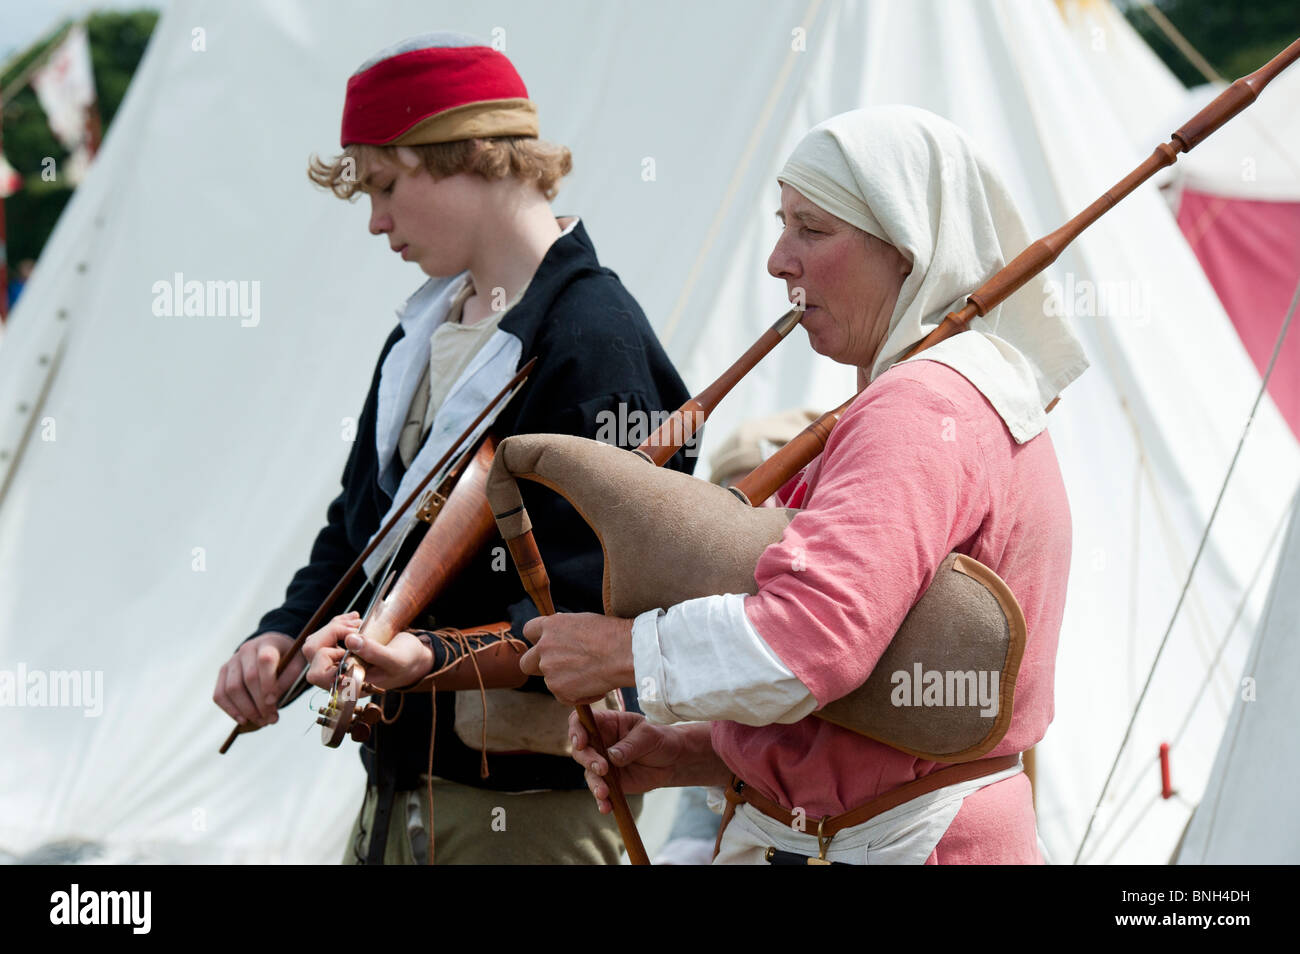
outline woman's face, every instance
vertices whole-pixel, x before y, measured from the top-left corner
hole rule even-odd
[[[836,361],[869,370],[883,345],[897,298],[912,265],[899,250],[821,209],[788,184],[781,184],[781,210],[777,213],[784,229],[769,258],[768,273],[786,281],[790,301],[806,305],[802,323],[814,350]]]

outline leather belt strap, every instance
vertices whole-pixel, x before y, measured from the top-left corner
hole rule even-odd
[[[383,724],[375,726],[376,734],[374,754],[377,779],[377,801],[371,829],[366,864],[383,866],[397,787],[395,755],[380,755],[380,747]],[[382,703],[385,718],[395,719],[401,709],[401,698],[392,714],[388,714],[389,700],[386,695]]]
[[[384,865],[389,829],[396,791],[395,778],[391,773],[382,772],[378,781],[377,792],[377,801],[372,823],[367,857],[365,863],[369,865]],[[381,761],[381,769],[385,765]]]
[[[1020,753],[984,759],[949,766],[900,786],[844,813],[825,817],[817,821],[797,816],[734,776],[725,793],[727,803],[715,846],[714,857],[720,851],[722,836],[738,805],[746,803],[785,826],[793,828],[798,821],[810,834],[815,834],[825,845],[838,832],[865,822],[913,799],[945,787],[1010,769],[1019,762]]]

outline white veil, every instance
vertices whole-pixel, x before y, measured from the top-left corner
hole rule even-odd
[[[971,141],[949,121],[918,108],[897,105],[867,108],[840,114],[814,127],[800,142],[778,176],[821,208],[901,250],[914,264],[902,286],[882,348],[868,378],[874,380],[939,324],[945,314],[962,306],[968,296],[1032,241],[1006,187]],[[1031,281],[983,318],[973,318],[967,329],[910,359],[938,361],[958,371],[988,398],[1018,444],[1030,440],[1046,427],[1045,407],[1090,365],[1079,342],[1063,317],[1048,315],[1041,284]]]

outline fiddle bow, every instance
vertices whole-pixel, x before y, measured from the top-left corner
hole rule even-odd
[[[332,608],[349,586],[373,551],[385,540],[413,503],[424,495],[420,509],[408,523],[407,533],[414,524],[414,519],[422,519],[432,523],[444,506],[450,492],[449,482],[460,486],[457,478],[475,449],[472,445],[453,461],[456,454],[470,440],[494,409],[508,402],[527,379],[538,360],[534,357],[521,368],[484,407],[465,430],[453,443],[353,562],[301,629],[293,644],[283,655],[276,668],[275,677],[277,682],[290,663],[300,652],[308,636],[319,628]],[[236,725],[219,750],[219,754],[225,754],[240,734],[257,730],[258,726],[244,723]],[[296,698],[303,679],[301,675],[283,694],[277,704],[281,708]],[[434,490],[425,494],[426,489],[435,477],[440,478]],[[349,704],[344,732],[350,727],[352,710]],[[341,708],[336,719],[331,713],[332,723],[344,722]],[[331,725],[329,736],[322,739],[329,746],[334,733]],[[490,528],[480,542],[480,547],[490,536]],[[484,469],[480,466],[470,470],[476,472]],[[331,745],[337,745],[341,740],[341,735]],[[382,571],[378,576],[381,581],[384,575]]]

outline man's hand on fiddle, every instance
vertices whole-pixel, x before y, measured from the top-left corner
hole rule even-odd
[[[305,663],[301,658],[291,661],[277,682],[275,672],[281,658],[293,645],[293,638],[283,633],[267,632],[247,641],[241,645],[219,671],[212,700],[237,723],[259,726],[277,722],[277,702],[297,678]]]
[[[432,650],[416,636],[409,632],[400,632],[386,646],[356,634],[346,636],[345,647],[365,663],[365,682],[380,689],[391,690],[412,685],[430,673],[434,664],[434,655]]]
[[[312,662],[306,678],[311,684],[330,689],[337,674],[337,668],[348,650],[365,665],[365,682],[380,689],[396,689],[416,683],[431,671],[434,659],[432,650],[410,632],[399,632],[388,644],[381,644],[359,634],[360,618],[355,614],[337,617],[306,641],[304,652]]]
[[[320,629],[310,635],[304,643],[302,651],[309,663],[305,679],[312,685],[327,689],[333,686],[338,666],[346,652],[340,644],[350,635],[356,632],[361,622],[360,613],[352,612],[334,618]]]
[[[589,613],[574,613],[534,618],[525,625],[522,636],[533,645],[520,659],[520,669],[526,674],[543,676],[549,689],[558,700],[569,705],[598,701],[608,690],[633,685],[635,678],[632,650],[632,620]]]

